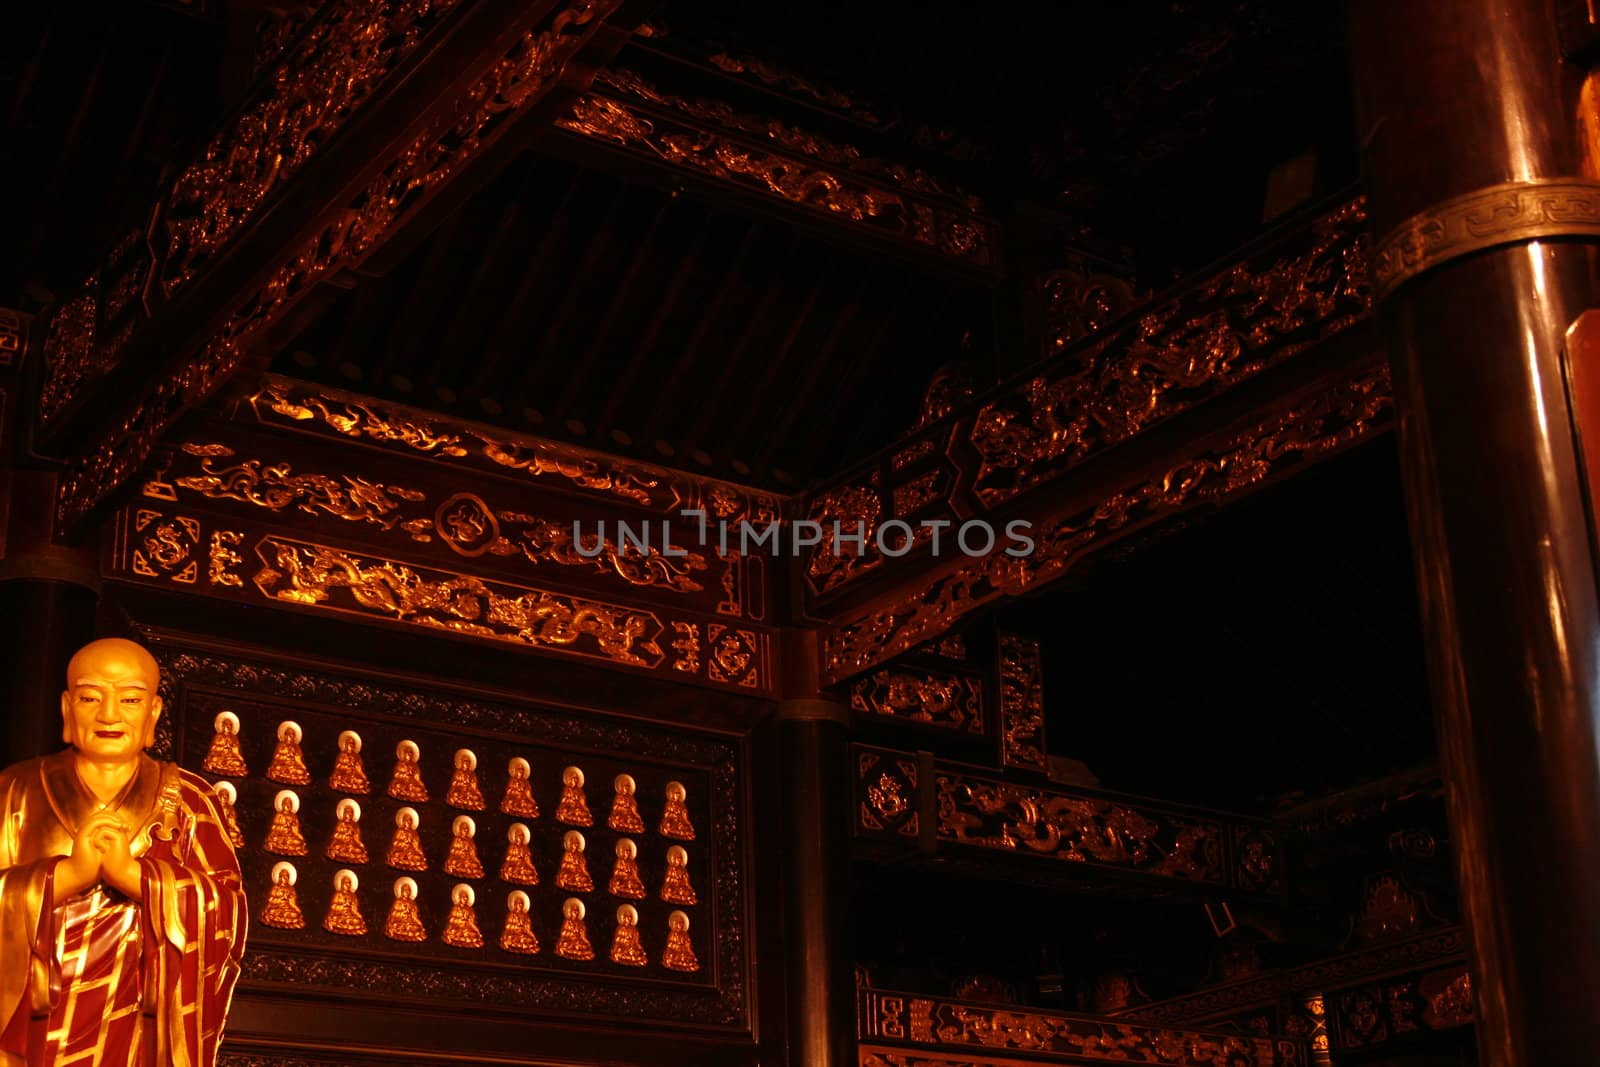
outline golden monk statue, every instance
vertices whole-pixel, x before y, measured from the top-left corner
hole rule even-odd
[[[0,1064],[4,1067],[211,1067],[216,1057],[244,946],[247,918],[238,865],[210,785],[196,775],[146,756],[161,711],[158,665],[144,648],[127,640],[107,639],[86,645],[71,660],[61,701],[64,739],[72,748],[0,771]]]

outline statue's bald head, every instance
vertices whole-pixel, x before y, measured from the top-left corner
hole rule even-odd
[[[105,763],[136,759],[144,748],[153,743],[155,727],[163,706],[159,694],[160,669],[153,656],[141,645],[122,638],[106,638],[91,643],[78,650],[69,661],[62,698],[63,739],[77,749],[81,757]]]
[[[146,648],[136,642],[122,638],[104,638],[92,642],[79,649],[68,662],[65,683],[69,690],[81,679],[109,669],[122,668],[115,673],[124,676],[137,673],[153,693],[159,688],[160,673],[158,663]]]

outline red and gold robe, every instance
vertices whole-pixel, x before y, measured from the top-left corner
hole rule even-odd
[[[207,783],[196,775],[142,755],[135,776],[110,806],[135,830],[131,851],[142,871],[143,902],[132,901],[109,887],[97,886],[63,902],[54,897],[55,864],[70,853],[76,830],[98,805],[78,779],[72,750],[18,764],[0,773],[0,1065],[21,1067],[213,1067],[245,943],[247,915],[236,857]]]

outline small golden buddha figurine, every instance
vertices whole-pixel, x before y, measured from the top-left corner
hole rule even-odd
[[[429,796],[420,771],[420,747],[412,740],[402,740],[396,747],[396,762],[387,792],[389,796],[399,800],[422,803],[428,802]]]
[[[281,929],[299,930],[305,928],[305,919],[298,902],[295,887],[298,875],[294,866],[286,861],[281,861],[273,866],[271,871],[272,885],[260,918],[265,925]]]
[[[660,894],[661,900],[682,905],[694,905],[698,903],[696,895],[690,882],[687,866],[689,857],[687,851],[679,845],[669,847],[666,855],[667,865]]]
[[[470,816],[461,815],[452,822],[452,839],[449,852],[442,869],[447,873],[462,878],[484,878],[484,871],[477,852],[475,842],[476,824]]]
[[[635,780],[629,775],[623,773],[614,779],[614,797],[612,807],[608,820],[608,827],[621,833],[641,834],[645,832],[645,826],[638,807],[636,792],[637,788]]]
[[[233,711],[224,710],[218,713],[214,720],[214,736],[208,752],[202,764],[202,769],[211,774],[228,777],[247,777],[249,772],[241,751],[239,739],[240,721]]]
[[[355,800],[346,797],[337,804],[335,827],[324,854],[329,859],[341,862],[363,864],[368,862],[368,853],[360,832],[361,808]]]
[[[642,967],[647,965],[648,958],[642,945],[638,924],[638,911],[631,905],[623,904],[616,911],[616,925],[609,957],[614,962],[629,966]]]
[[[292,856],[308,856],[308,847],[302,834],[298,816],[299,798],[293,791],[288,789],[277,792],[274,801],[275,812],[264,843],[265,850],[276,854]]]
[[[695,840],[695,833],[686,808],[686,789],[679,781],[669,781],[665,788],[666,801],[658,831],[661,836],[678,840],[691,841]]]
[[[582,901],[575,898],[568,898],[563,905],[563,921],[558,937],[556,954],[566,959],[585,961],[594,959],[594,952],[588,936],[585,924],[586,908]]]
[[[541,946],[532,928],[530,912],[530,899],[525,892],[518,890],[510,893],[508,897],[506,920],[499,944],[503,950],[514,953],[528,955],[538,954]]]
[[[268,780],[284,784],[305,786],[311,784],[312,778],[305,764],[301,747],[302,731],[298,724],[292,721],[280,722],[277,732],[278,742],[266,775]]]
[[[527,826],[519,822],[512,824],[507,833],[508,841],[507,851],[499,873],[500,879],[509,883],[527,885],[539,885],[539,878],[533,862],[529,846],[531,835]]]
[[[557,820],[566,824],[587,827],[594,823],[584,792],[585,777],[581,769],[575,766],[569,766],[562,772],[563,788],[556,815]]]
[[[585,855],[586,841],[581,832],[572,829],[563,836],[563,858],[554,883],[561,889],[583,892],[593,890],[594,885],[588,869]]]
[[[631,839],[623,838],[615,844],[615,862],[608,889],[609,893],[614,896],[627,899],[643,899],[648,895],[641,878],[637,862],[637,847]]]
[[[403,807],[396,813],[395,820],[396,829],[386,857],[387,865],[396,869],[414,871],[426,871],[428,867],[418,831],[419,815],[413,808]]]
[[[533,819],[539,817],[539,809],[531,789],[531,767],[527,760],[521,757],[515,757],[509,761],[507,785],[499,809],[504,813],[523,818]]]
[[[218,811],[222,818],[225,830],[231,842],[236,850],[244,847],[244,839],[239,825],[237,811],[237,792],[232,783],[224,781],[213,784],[213,789],[217,802]]]
[[[475,893],[471,886],[461,883],[452,889],[452,907],[441,939],[446,943],[459,948],[483,948],[485,943],[475,916]]]
[[[401,877],[394,882],[393,891],[394,898],[385,926],[385,936],[392,940],[406,942],[424,942],[427,936],[416,900],[417,883],[409,877]]]
[[[476,776],[477,757],[471,750],[462,748],[455,753],[453,777],[447,792],[446,802],[449,806],[470,811],[483,811],[486,805]]]
[[[698,971],[699,963],[688,936],[690,924],[688,916],[684,912],[675,910],[668,916],[668,932],[667,941],[662,957],[662,965],[669,969],[685,973],[692,973]]]
[[[367,926],[360,910],[357,895],[359,881],[355,873],[347,869],[340,869],[332,876],[335,889],[323,926],[329,932],[346,936],[364,936],[367,932]]]
[[[338,736],[339,753],[329,780],[330,788],[338,792],[362,795],[370,794],[371,788],[361,755],[362,740],[359,734],[352,730],[344,730]]]

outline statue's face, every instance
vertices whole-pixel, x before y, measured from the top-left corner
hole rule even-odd
[[[98,762],[114,763],[135,760],[154,740],[156,724],[163,706],[158,694],[159,671],[152,657],[141,647],[126,640],[110,639],[88,644],[71,659],[62,699],[63,739],[82,755]]]

